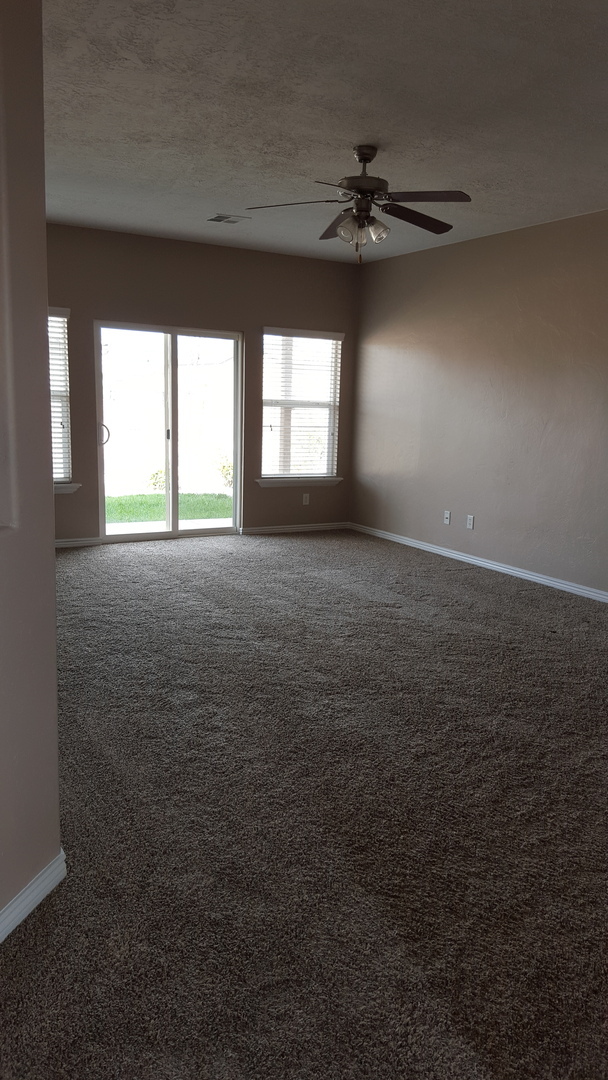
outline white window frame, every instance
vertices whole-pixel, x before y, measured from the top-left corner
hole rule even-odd
[[[328,434],[328,473],[307,475],[298,473],[263,474],[255,481],[262,487],[299,486],[331,486],[340,483],[343,479],[337,473],[340,381],[341,353],[332,373],[332,386],[329,400],[319,401],[304,401],[262,398],[262,407],[272,407],[290,411],[294,408],[322,409],[330,411],[330,424],[331,430]],[[263,327],[263,336],[270,335],[286,338],[296,338],[319,339],[342,343],[345,335],[341,333],[269,327]],[[263,366],[264,364],[264,351],[262,338]]]
[[[60,470],[56,470],[57,460],[53,453],[53,483],[55,493],[71,493],[81,486],[72,482],[72,462],[69,376],[69,359],[67,339],[67,332],[70,310],[62,308],[48,308],[47,329],[49,340],[49,372],[51,404],[59,402],[61,432],[56,432],[56,425],[51,411],[51,421],[53,445],[57,446],[58,438],[62,447]],[[51,359],[51,328],[50,319],[62,319],[65,323],[65,347],[62,354],[55,354]],[[54,384],[51,360],[60,365],[58,385]]]

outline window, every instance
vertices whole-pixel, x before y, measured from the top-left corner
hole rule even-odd
[[[52,311],[48,318],[49,356],[51,407],[52,454],[53,464],[53,479],[55,483],[69,483],[71,479],[71,448],[67,326],[69,312]]]
[[[262,477],[335,476],[337,469],[337,448],[340,363],[342,335],[273,330],[265,330],[263,342],[263,410]]]

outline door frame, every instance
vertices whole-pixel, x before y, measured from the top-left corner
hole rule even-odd
[[[215,331],[171,326],[95,319],[94,326],[96,416],[96,432],[98,476],[99,538],[104,543],[123,542],[240,533],[242,527],[243,405],[243,348],[244,336],[242,332]],[[178,484],[172,481],[177,474],[176,464],[172,467],[169,487],[174,528],[158,532],[107,534],[106,527],[103,432],[103,391],[101,335],[102,328],[157,332],[170,336],[170,349],[168,402],[171,419],[171,459],[174,464],[177,460],[179,423],[177,397],[178,365],[177,361],[177,337],[188,336],[226,339],[234,342],[233,465],[233,526],[189,530],[178,528]]]

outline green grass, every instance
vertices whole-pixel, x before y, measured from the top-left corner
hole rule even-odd
[[[165,520],[165,496],[161,493],[152,493],[106,497],[106,519],[107,523],[161,521]],[[232,518],[232,497],[225,494],[206,494],[184,493],[179,495],[179,516],[181,520]]]

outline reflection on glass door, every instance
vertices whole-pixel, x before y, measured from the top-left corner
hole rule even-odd
[[[177,335],[178,435],[178,517],[180,530],[227,526],[233,525],[234,439],[234,362],[235,342],[231,339],[189,335]]]
[[[234,470],[237,344],[237,337],[102,326],[100,330],[102,416],[100,426],[104,496],[103,511],[106,535],[155,534],[235,528]]]
[[[170,509],[168,451],[167,335],[161,332],[101,327],[101,354],[103,397],[103,419],[102,430],[106,534],[119,534],[169,531],[170,527]]]

